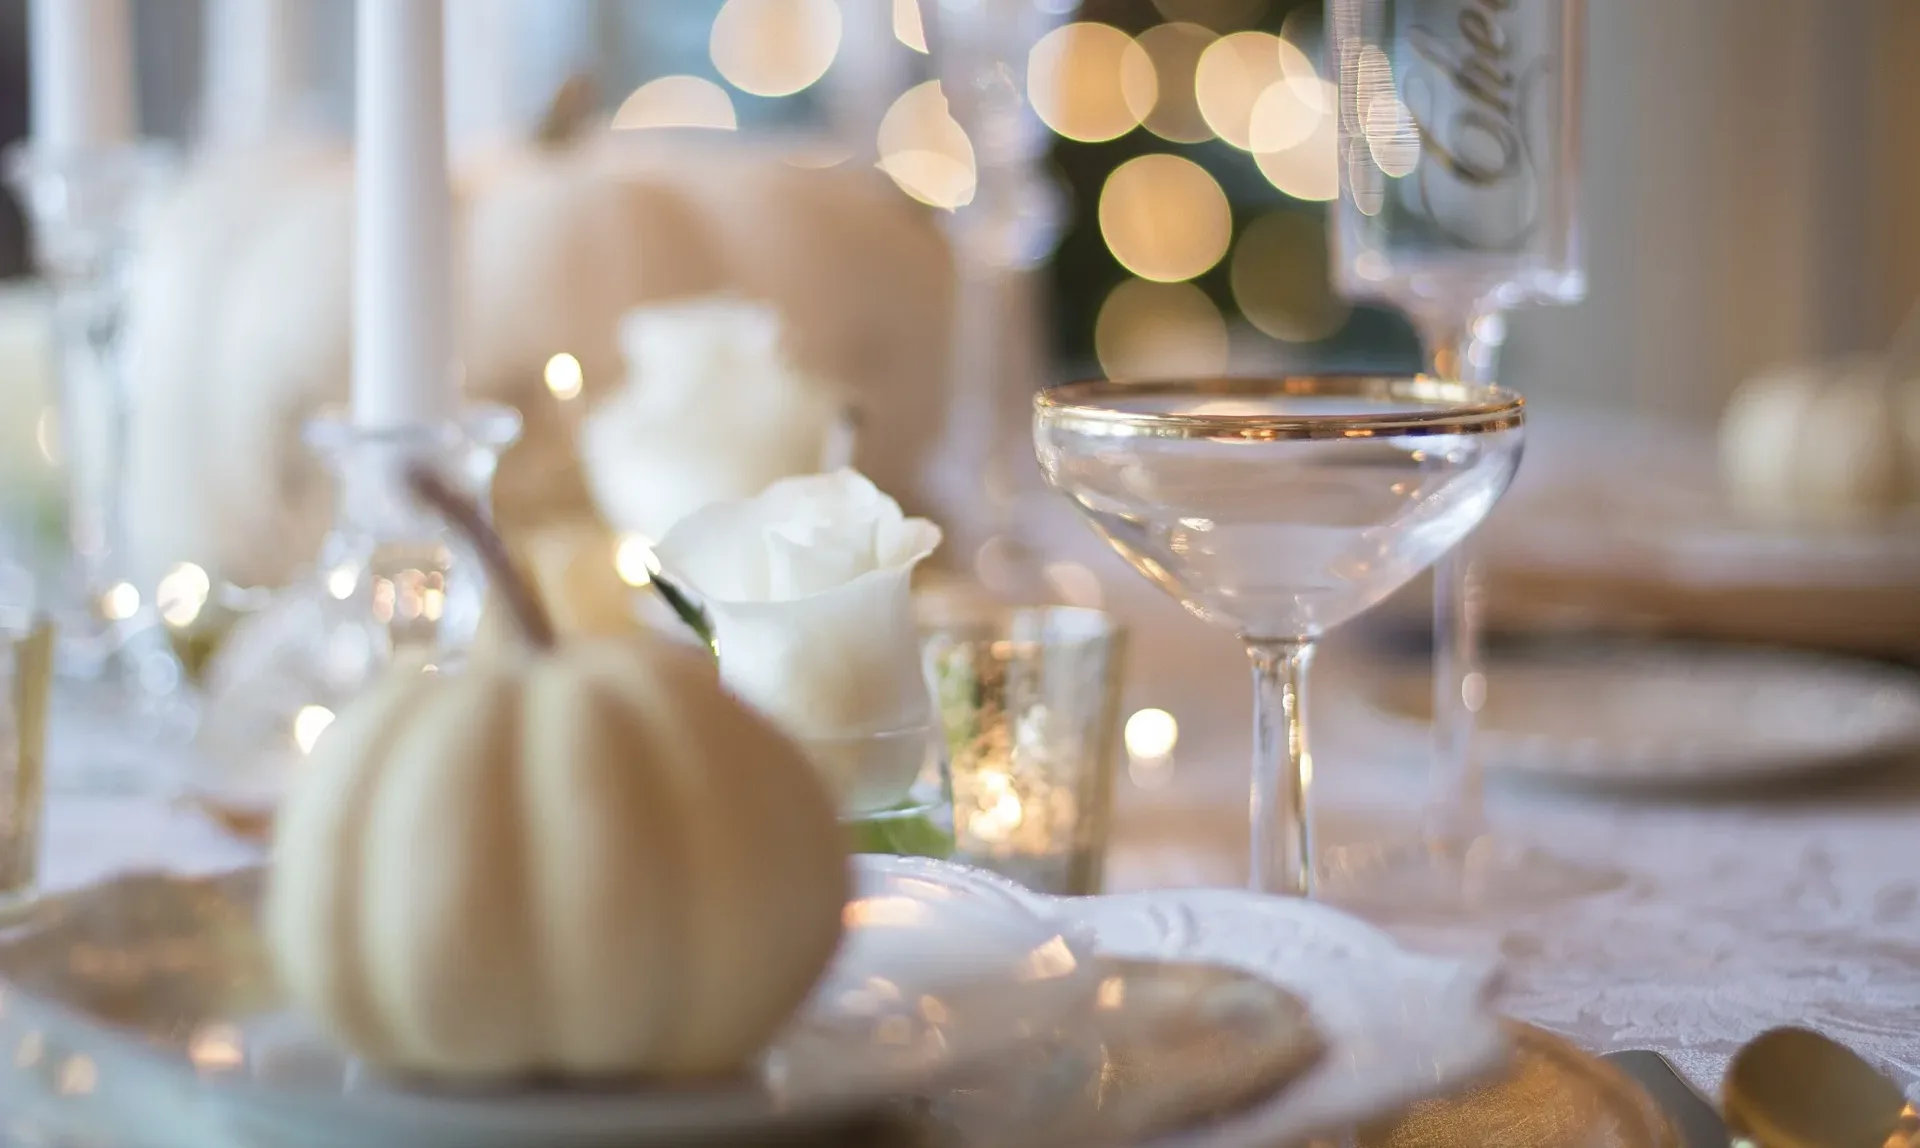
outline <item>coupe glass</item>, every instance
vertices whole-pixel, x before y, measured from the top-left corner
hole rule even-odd
[[[1387,302],[1401,308],[1420,330],[1432,372],[1443,377],[1482,382],[1495,378],[1508,308],[1530,303],[1574,304],[1586,293],[1578,216],[1580,68],[1584,0],[1330,0],[1331,48],[1338,69],[1341,196],[1330,215],[1335,283],[1347,298]],[[1342,899],[1383,909],[1455,912],[1541,903],[1610,887],[1618,879],[1486,834],[1482,776],[1471,745],[1487,682],[1478,659],[1482,589],[1469,545],[1439,561],[1434,576],[1434,711],[1431,796],[1426,834],[1418,841],[1342,852]]]
[[[1253,669],[1255,708],[1251,800],[1251,886],[1255,891],[1311,895],[1315,870],[1306,800],[1313,773],[1304,720],[1306,676],[1316,640],[1380,602],[1458,544],[1486,516],[1505,491],[1521,459],[1524,419],[1522,399],[1496,386],[1417,377],[1315,376],[1127,383],[1081,381],[1048,388],[1035,399],[1035,437],[1041,469],[1050,485],[1068,495],[1122,557],[1202,619],[1235,629],[1246,645]]]

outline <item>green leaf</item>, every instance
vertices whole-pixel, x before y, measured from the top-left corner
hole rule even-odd
[[[849,847],[853,852],[927,857],[946,860],[952,856],[955,844],[953,833],[936,822],[930,814],[921,813],[895,816],[883,814],[862,820],[842,823],[849,834]]]
[[[669,606],[680,620],[686,625],[718,656],[718,648],[714,638],[712,624],[705,611],[689,593],[656,569],[648,582]]]

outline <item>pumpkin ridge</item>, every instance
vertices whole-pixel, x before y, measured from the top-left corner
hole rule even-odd
[[[685,798],[685,788],[681,781],[687,753],[676,738],[662,738],[652,734],[657,722],[671,722],[675,714],[662,712],[655,695],[672,692],[671,676],[660,673],[650,658],[633,658],[630,665],[612,656],[613,646],[599,647],[588,676],[602,680],[608,692],[627,702],[627,708],[611,707],[609,713],[632,743],[646,747],[648,757],[666,758],[666,767],[645,770],[656,791],[652,794],[656,815],[650,819],[668,839],[661,852],[668,857],[688,858],[690,836],[683,831]],[[668,970],[661,978],[664,985],[686,985],[698,972],[688,955],[698,948],[689,938],[691,923],[686,897],[676,896],[670,882],[662,882],[660,903],[666,920],[662,932],[675,940],[664,948]],[[654,991],[653,998],[659,1018],[654,1035],[655,1046],[675,1059],[679,1056],[689,1013],[701,1011],[695,994]],[[681,873],[679,885],[698,889],[702,881],[700,872]]]
[[[342,949],[353,954],[352,960],[325,962],[339,978],[335,988],[343,1028],[355,1026],[384,1046],[391,1046],[394,1036],[383,1012],[374,1009],[374,993],[368,980],[369,956],[367,941],[370,931],[364,918],[370,859],[364,844],[369,819],[368,810],[381,783],[392,751],[407,727],[388,719],[390,714],[415,709],[429,679],[423,675],[398,687],[377,715],[376,734],[357,762],[344,763],[354,771],[340,826],[339,856],[357,858],[360,864],[342,867],[339,887],[330,891],[335,902],[327,914],[331,924],[341,932],[337,940]]]

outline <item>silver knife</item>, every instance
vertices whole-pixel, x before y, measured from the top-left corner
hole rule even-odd
[[[1715,1107],[1704,1097],[1659,1053],[1648,1050],[1631,1050],[1607,1054],[1602,1058],[1641,1085],[1680,1135],[1687,1148],[1730,1148],[1730,1138],[1726,1127]]]

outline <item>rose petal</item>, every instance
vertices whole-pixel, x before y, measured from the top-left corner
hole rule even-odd
[[[909,569],[871,571],[842,586],[804,599],[782,602],[710,602],[723,681],[797,737],[829,737],[881,732],[923,724],[931,718],[930,692],[924,678],[908,586]]]
[[[758,601],[768,596],[770,581],[768,550],[764,541],[766,525],[762,508],[752,499],[711,504],[680,519],[654,546],[654,554],[665,571],[688,584],[704,599],[711,601]]]
[[[769,578],[767,600],[786,601],[821,593],[846,584],[875,567],[872,524],[859,522],[841,523],[817,521],[776,524],[766,532]]]

